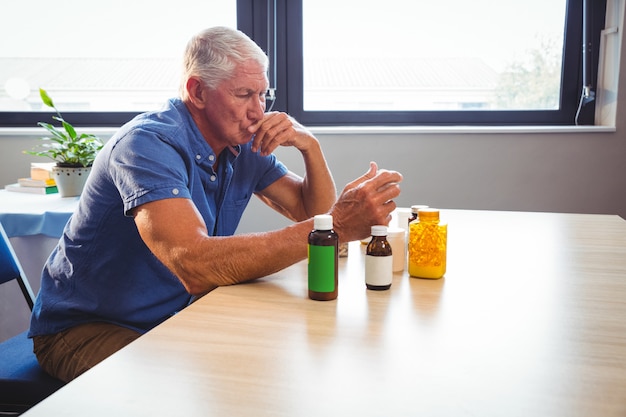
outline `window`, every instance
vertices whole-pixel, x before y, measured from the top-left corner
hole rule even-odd
[[[52,3],[44,0],[22,0],[5,7],[3,23],[0,27],[0,38],[6,39],[0,45],[0,126],[36,126],[37,121],[43,120],[41,111],[50,112],[40,100],[38,88],[46,89],[61,112],[76,125],[90,125],[119,126],[138,112],[159,108],[167,99],[177,95],[182,54],[186,43],[192,35],[208,26],[217,25],[236,26],[236,0],[178,0],[174,2],[159,0],[111,0],[104,2],[92,2],[80,0],[58,0]]]
[[[271,57],[270,85],[277,90],[274,109],[287,111],[306,125],[512,125],[554,125],[593,124],[595,85],[600,31],[603,27],[606,0],[453,0],[442,2],[427,0],[249,0],[211,1],[183,0],[176,2],[114,0],[100,4],[71,0],[59,0],[52,9],[42,0],[25,0],[12,4],[12,15],[28,17],[7,20],[0,28],[1,37],[20,41],[0,44],[0,126],[35,126],[42,116],[37,86],[47,89],[62,112],[78,125],[119,126],[136,113],[154,108],[177,93],[180,56],[189,37],[202,28],[217,24],[237,26],[250,35]],[[46,13],[29,13],[46,7]],[[57,24],[70,18],[70,24]]]
[[[453,0],[442,2],[423,0],[389,0],[382,2],[351,0],[303,0],[287,5],[292,8],[287,21],[289,83],[288,100],[290,112],[305,124],[472,124],[476,125],[531,124],[592,124],[594,102],[591,94],[583,97],[583,75],[588,75],[584,85],[595,86],[599,37],[604,21],[605,1],[582,0]],[[591,74],[583,74],[583,58],[595,61],[587,67]],[[582,53],[583,33],[588,35],[585,57]],[[583,31],[583,8],[588,29]]]

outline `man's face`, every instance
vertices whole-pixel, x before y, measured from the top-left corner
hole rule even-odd
[[[207,91],[208,99],[204,113],[212,138],[208,138],[210,144],[214,147],[219,144],[223,146],[244,144],[250,141],[252,136],[248,128],[262,120],[265,110],[265,95],[269,84],[264,67],[251,60],[236,67],[233,77],[222,82],[217,89]],[[217,143],[210,143],[217,140]]]

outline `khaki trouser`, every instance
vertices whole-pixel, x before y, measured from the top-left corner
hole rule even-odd
[[[51,375],[63,381],[68,382],[75,378],[120,349],[139,337],[140,333],[126,328],[103,322],[96,322],[79,325],[56,334],[43,336],[37,336],[33,337],[34,352],[42,368]]]

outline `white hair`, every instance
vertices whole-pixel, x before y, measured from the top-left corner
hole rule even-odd
[[[263,50],[251,39],[241,31],[226,27],[212,27],[197,34],[187,44],[184,55],[182,76],[180,88],[180,94],[183,101],[189,97],[186,88],[187,80],[193,76],[198,76],[209,88],[216,89],[219,83],[231,77],[236,66],[249,60],[254,60],[264,67],[267,73],[269,62]]]

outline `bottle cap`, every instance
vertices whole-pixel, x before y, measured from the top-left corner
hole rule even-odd
[[[439,218],[439,209],[433,208],[426,208],[424,209],[420,209],[418,212],[418,219],[421,220],[438,220]]]
[[[333,227],[333,220],[332,215],[322,214],[323,215],[318,215],[314,216],[314,229],[319,230],[331,230]]]
[[[381,225],[376,225],[371,227],[371,235],[374,236],[387,236],[387,226]]]
[[[396,227],[389,227],[387,230],[387,236],[390,237],[394,237],[399,236],[403,237],[405,235],[406,231],[404,228]]]
[[[414,213],[419,213],[417,212],[421,209],[425,209],[429,207],[428,205],[412,205],[411,208],[411,212]]]

